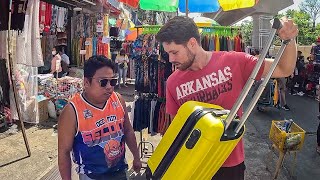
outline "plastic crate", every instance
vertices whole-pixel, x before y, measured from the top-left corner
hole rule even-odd
[[[291,126],[289,134],[279,128],[279,127],[276,125],[280,123],[282,127],[285,121],[281,120],[273,120],[271,125],[269,137],[270,139],[274,144],[281,152],[290,151],[300,151],[303,146],[305,135],[305,131],[295,123],[293,122],[292,126]],[[289,137],[293,135],[297,135],[299,134],[301,135],[301,139],[298,145],[291,149],[287,149],[285,146],[286,141],[287,137]]]

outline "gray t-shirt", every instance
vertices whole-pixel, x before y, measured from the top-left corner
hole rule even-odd
[[[62,54],[61,56],[61,60],[65,62],[65,63],[69,65],[70,63],[69,58],[66,54]]]

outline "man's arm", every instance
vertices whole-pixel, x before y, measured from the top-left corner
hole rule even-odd
[[[286,77],[290,76],[293,72],[296,64],[297,56],[297,48],[296,43],[294,39],[298,34],[298,29],[297,25],[294,24],[292,20],[288,20],[287,18],[282,18],[282,27],[278,32],[279,37],[283,40],[287,40],[291,39],[291,41],[287,46],[275,70],[272,76],[274,78]],[[266,59],[265,61],[265,65],[263,75],[264,78],[269,71],[273,61],[272,59]]]
[[[296,65],[297,57],[297,48],[296,43],[293,39],[288,45],[285,50],[282,56],[281,57],[279,62],[275,70],[272,75],[273,78],[276,78],[287,77],[294,73],[293,72]],[[270,70],[272,64],[274,60],[272,59],[265,59],[265,64],[264,71],[262,76],[265,77]]]
[[[129,118],[125,102],[121,95],[118,92],[117,95],[119,99],[120,100],[125,113],[124,126],[125,141],[132,154],[134,158],[134,165],[135,167],[135,161],[138,161],[140,164],[140,160],[139,153],[136,140],[136,136],[135,136],[133,128],[129,120]],[[134,170],[136,171],[140,171],[141,165],[140,168],[138,167],[139,168]]]
[[[68,104],[64,109],[61,114],[59,118],[58,125],[58,163],[60,174],[63,180],[71,180],[71,165],[70,152],[72,149],[74,138],[76,131],[76,118],[75,111],[71,104]]]

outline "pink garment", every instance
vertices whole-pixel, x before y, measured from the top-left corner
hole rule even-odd
[[[168,78],[166,92],[166,112],[171,115],[176,115],[179,107],[184,103],[191,100],[209,103],[219,105],[226,109],[231,109],[249,77],[257,61],[257,58],[241,52],[213,52],[211,60],[208,65],[201,70],[197,71],[183,71],[177,70]],[[224,164],[223,167],[230,167],[238,165],[244,161],[244,148],[243,141],[241,140]],[[263,71],[264,63],[258,74],[257,79],[261,78]],[[240,116],[242,115],[242,107],[237,114]]]
[[[11,117],[11,112],[9,108],[5,107],[4,108],[4,112],[6,120],[6,122],[10,124],[11,123],[13,123],[13,121]]]

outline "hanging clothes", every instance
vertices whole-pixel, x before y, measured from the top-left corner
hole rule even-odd
[[[98,38],[99,37],[103,37],[104,36],[103,32],[104,34],[104,25],[105,27],[104,23],[105,23],[103,18],[104,18],[103,14],[102,13],[98,13],[96,17],[96,23],[94,24],[95,28],[94,32],[96,32]]]
[[[44,65],[43,61],[43,57],[41,47],[39,19],[39,11],[40,1],[38,0],[29,0],[26,12],[24,28],[26,41],[26,47],[25,45],[26,51],[26,56],[27,64],[31,61],[32,66],[35,67],[40,67]]]
[[[110,58],[111,54],[110,56],[110,48],[109,44],[104,43],[102,42],[102,38],[98,38],[98,47],[97,54],[99,55],[103,55],[109,58]]]
[[[214,36],[210,36],[209,39],[210,37],[209,42],[209,51],[214,51],[215,47],[215,40]]]
[[[133,118],[133,127],[134,131],[140,131],[147,128],[149,134],[154,135],[157,133],[159,133],[163,135],[168,127],[170,125],[171,121],[167,115],[166,117],[165,108],[165,102],[155,97],[154,98],[152,94],[144,94],[146,95],[141,95],[135,100],[134,105],[134,110],[132,114]]]
[[[225,51],[224,46],[224,40],[223,36],[220,36],[219,39],[220,47],[220,51]]]
[[[79,38],[75,38],[73,39],[72,40],[72,60],[73,64],[77,64],[75,65],[79,66],[80,52],[78,45],[79,46],[78,42],[79,44]]]
[[[9,12],[9,1],[7,0],[1,0],[0,3],[1,10],[0,13],[0,31],[4,30],[8,30],[8,26]],[[1,42],[3,42],[2,40]]]
[[[92,40],[92,53],[93,57],[95,55],[97,55],[97,49],[98,41],[97,37],[93,37]]]
[[[93,54],[93,43],[92,38],[86,38],[85,44],[85,48],[86,52],[85,59],[88,60]]]
[[[242,52],[242,48],[241,39],[239,36],[237,36],[234,38],[235,44],[235,51],[240,52]]]
[[[26,51],[31,49],[26,49],[26,37],[25,32],[21,32],[23,33],[19,33],[17,37],[17,41],[19,42],[16,47],[16,61],[18,64],[22,64],[32,66],[32,61],[31,63],[30,58],[27,62],[27,58],[26,54],[30,54],[32,52],[28,52]]]
[[[26,15],[27,6],[29,6],[29,3],[31,0],[27,1],[29,0],[12,0],[12,13],[11,17],[12,19],[11,24],[11,28],[15,30],[23,30],[24,28],[24,26]],[[38,11],[39,8],[37,8]],[[2,12],[2,7],[1,10]],[[36,0],[35,2],[37,2]],[[38,7],[40,6],[36,6]],[[31,3],[32,5],[32,2]]]
[[[57,27],[56,31],[59,32],[65,32],[66,19],[68,15],[68,13],[67,9],[62,7],[58,7],[57,10],[56,25],[56,29]]]
[[[84,32],[85,36],[83,37],[92,37],[92,35],[90,31],[90,15],[88,14],[84,14]]]
[[[109,17],[106,13],[103,17],[103,35],[104,37],[108,37],[109,35]]]
[[[40,29],[40,33],[45,32],[49,32],[50,30],[51,21],[52,13],[52,5],[48,3],[41,1],[40,2],[39,17]]]
[[[215,37],[216,42],[215,43],[215,51],[220,51],[220,39],[218,38],[220,38],[217,34]]]
[[[9,107],[10,103],[9,94],[10,85],[8,73],[7,63],[6,61],[8,60],[2,59],[0,57],[0,87],[2,91],[3,102],[2,102],[4,106]],[[1,104],[0,106],[1,108]]]
[[[58,10],[59,7],[55,5],[52,6],[52,11],[51,22],[50,31],[51,33],[55,33],[57,28],[57,24]]]
[[[234,51],[233,42],[232,44],[233,39],[229,37],[228,38],[228,43],[227,41],[228,51]]]
[[[141,35],[132,45],[132,51],[130,55],[135,63],[134,70],[135,68],[135,89],[137,92],[150,93],[155,93],[159,95],[159,97],[164,97],[165,87],[165,82],[172,73],[172,65],[169,61],[169,57],[167,53],[163,50],[163,46],[159,47],[159,43],[154,41],[154,35]]]

